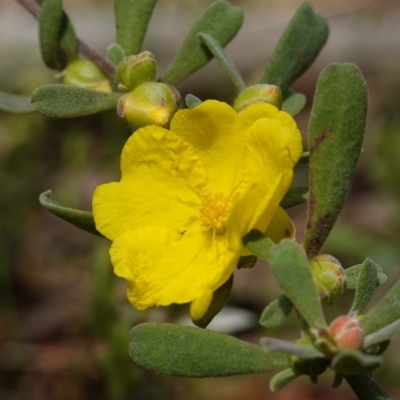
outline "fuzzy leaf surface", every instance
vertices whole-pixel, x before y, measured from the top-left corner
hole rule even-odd
[[[277,374],[272,378],[271,379],[269,385],[271,391],[274,392],[280,389],[285,386],[298,376],[291,368],[289,368],[282,371]]]
[[[107,56],[108,60],[112,63],[114,67],[117,67],[122,60],[126,57],[124,50],[119,45],[114,43],[110,45],[107,49]]]
[[[400,319],[399,319],[386,326],[379,330],[371,334],[367,335],[364,339],[364,347],[366,348],[374,345],[388,340],[392,338],[392,337],[400,334]]]
[[[377,272],[377,286],[384,284],[387,280],[387,276],[383,272],[381,267],[373,261],[371,259],[367,258],[362,264],[358,264],[351,267],[345,269],[346,281],[346,289],[356,289],[360,273],[363,266],[368,260],[375,268]]]
[[[304,203],[308,200],[309,194],[309,192],[308,187],[293,187],[295,188],[290,188],[283,198],[280,203],[280,206],[285,209],[287,209]]]
[[[0,91],[0,110],[8,112],[17,113],[33,113],[37,111],[32,104],[29,97],[25,96],[8,93]]]
[[[262,259],[268,262],[270,250],[274,245],[271,239],[268,238],[265,234],[260,231],[256,230],[251,230],[248,234],[244,236],[242,240],[244,245],[257,257]]]
[[[282,110],[288,113],[293,117],[297,115],[297,114],[301,112],[306,104],[306,97],[304,94],[300,93],[291,92],[291,94],[285,98],[284,98],[282,106]]]
[[[268,337],[264,337],[260,339],[261,346],[268,352],[279,352],[286,353],[291,355],[295,355],[303,359],[324,358],[324,354],[320,352],[314,347],[310,345],[302,345],[287,341]]]
[[[283,295],[278,298],[272,301],[263,311],[260,318],[259,322],[263,327],[267,328],[271,328],[276,327],[282,324],[290,313],[293,308],[293,305],[289,299],[284,295]]]
[[[332,360],[331,364],[331,368],[340,373],[344,375],[353,375],[363,373],[370,373],[377,369],[382,363],[382,357],[373,355],[369,355],[357,350],[353,349],[346,349],[338,353]]]

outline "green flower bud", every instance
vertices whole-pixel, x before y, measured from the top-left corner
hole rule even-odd
[[[120,83],[119,88],[122,91],[129,91],[134,89],[141,84],[147,82],[155,80],[157,67],[154,56],[149,51],[144,51],[144,52],[126,57],[117,67],[117,76]]]
[[[248,106],[254,104],[263,103],[267,103],[272,105],[276,107],[280,110],[282,107],[282,95],[280,90],[277,86],[266,84],[258,84],[249,87],[243,90],[238,96],[234,102],[233,107],[237,112],[244,110]]]
[[[356,315],[345,315],[337,318],[333,321],[329,327],[329,332],[333,338],[337,346],[338,350],[351,349],[361,349],[363,344],[363,330],[359,321]]]
[[[320,297],[323,302],[331,304],[337,300],[343,293],[345,286],[345,275],[344,270],[338,260],[329,255],[318,255],[310,261],[311,271]]]
[[[62,79],[64,84],[74,86],[95,90],[106,92],[111,92],[112,88],[110,82],[100,69],[91,61],[86,59],[82,59],[80,60],[76,60],[70,63],[65,70],[60,73],[57,77]]]
[[[117,106],[118,114],[126,120],[129,126],[133,131],[141,127],[149,125],[157,125],[163,127],[168,127],[171,120],[178,107],[180,99],[180,95],[178,91],[171,86],[162,83],[152,82],[145,82],[132,91],[122,96],[119,101]]]

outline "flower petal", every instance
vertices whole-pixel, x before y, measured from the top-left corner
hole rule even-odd
[[[112,183],[99,186],[94,193],[93,202],[93,211],[97,229],[108,238],[112,240],[127,230],[138,229],[151,226],[176,229],[185,231],[196,218],[199,200],[194,190],[204,188],[207,184],[204,170],[191,145],[185,142],[174,134],[160,127],[150,126],[138,130],[128,140],[123,150],[121,161],[122,178],[119,183]]]
[[[140,230],[128,231],[115,239],[110,250],[111,258],[115,274],[128,280],[127,292],[130,303],[138,309],[144,309],[151,306],[164,306],[173,303],[185,303],[201,298],[200,304],[205,304],[203,300],[211,290],[211,294],[228,279],[234,270],[240,254],[240,237],[238,237],[239,244],[228,244],[224,235],[213,236],[211,231],[206,232],[196,229],[180,234],[168,229],[145,228]]]

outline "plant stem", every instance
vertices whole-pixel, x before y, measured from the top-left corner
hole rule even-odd
[[[77,38],[79,49],[80,52],[97,65],[111,78],[113,79],[115,75],[115,69],[113,65],[105,58],[81,39]],[[39,4],[37,4],[35,0],[15,0],[19,3],[36,18],[40,20],[41,8]]]
[[[356,375],[352,376],[346,376],[345,378],[358,398],[360,400],[394,400],[391,396],[380,387],[371,377],[364,375]]]

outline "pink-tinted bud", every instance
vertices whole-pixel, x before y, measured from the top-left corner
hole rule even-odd
[[[359,321],[355,315],[348,315],[344,316],[341,316],[335,319],[331,324],[329,328],[329,332],[334,340],[338,350],[349,349],[358,349],[362,348],[363,342],[363,330],[361,326]]]

